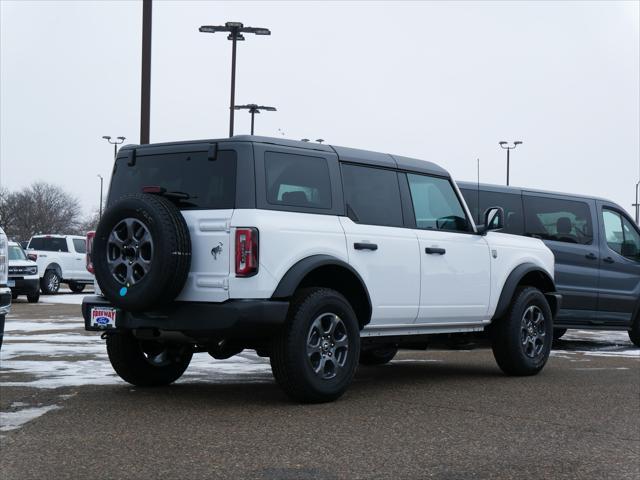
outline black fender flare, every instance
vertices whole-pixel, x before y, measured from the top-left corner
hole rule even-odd
[[[319,254],[307,257],[297,262],[287,271],[278,284],[271,298],[276,299],[288,298],[292,296],[306,275],[319,267],[332,266],[342,267],[352,273],[360,283],[365,293],[368,304],[369,312],[372,312],[372,304],[370,295],[366,285],[359,273],[349,264],[335,257],[329,255]]]
[[[53,262],[49,264],[46,267],[43,272],[43,277],[47,270],[54,270],[60,278],[62,281],[63,276],[62,274],[62,270],[61,266],[57,263]]]
[[[551,307],[554,319],[560,307],[561,296],[557,294],[554,281],[545,270],[532,263],[523,263],[513,269],[507,278],[501,292],[495,312],[492,318],[494,320],[500,318],[506,313],[519,283],[528,274],[534,272],[541,274],[548,281],[551,288],[543,292],[548,299]]]

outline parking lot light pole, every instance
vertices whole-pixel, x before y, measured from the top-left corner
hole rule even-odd
[[[97,176],[100,180],[100,193],[99,212],[99,219],[101,219],[102,213],[103,193],[103,178],[101,174],[97,174]]]
[[[519,145],[523,143],[522,141],[514,141],[512,145],[510,146],[509,147],[509,142],[504,141],[500,141],[499,144],[502,148],[507,150],[507,166],[506,181],[506,185],[509,186],[510,163],[510,150],[514,149]]]
[[[260,106],[256,104],[249,104],[245,105],[235,106],[234,109],[236,110],[247,109],[251,115],[251,135],[254,135],[254,118],[255,114],[259,114],[261,110],[268,111],[277,111],[275,107],[267,106]]]
[[[230,106],[230,114],[229,137],[233,136],[234,127],[235,95],[236,49],[237,41],[245,41],[243,33],[252,33],[256,35],[271,35],[270,29],[258,27],[244,27],[243,23],[239,22],[227,22],[222,26],[217,26],[205,25],[200,27],[198,31],[205,33],[229,32],[227,39],[232,41],[231,85]]]
[[[117,157],[117,145],[119,145],[123,143],[126,138],[127,137],[120,136],[116,138],[117,139],[112,141],[112,137],[110,136],[103,136],[102,138],[108,141],[109,143],[114,145],[114,161]]]

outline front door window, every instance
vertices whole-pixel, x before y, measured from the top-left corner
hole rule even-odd
[[[603,212],[603,220],[607,245],[617,253],[632,260],[640,261],[640,236],[637,230],[628,219],[614,211],[605,209]]]

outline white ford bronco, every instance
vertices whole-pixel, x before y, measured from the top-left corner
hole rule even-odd
[[[485,226],[476,226],[455,183],[443,168],[426,161],[348,148],[253,136],[238,136],[226,139],[122,147],[115,162],[106,210],[98,226],[90,254],[102,296],[86,296],[82,304],[86,330],[103,331],[110,363],[121,378],[137,386],[166,385],[178,379],[187,368],[194,353],[205,352],[220,360],[250,349],[269,359],[275,379],[290,397],[303,403],[336,400],[351,382],[358,364],[381,364],[391,360],[399,348],[425,346],[437,338],[474,334],[489,338],[498,366],[508,375],[534,375],[545,366],[551,347],[554,316],[561,300],[554,287],[554,255],[540,240],[498,233],[504,216],[499,207],[486,211]]]

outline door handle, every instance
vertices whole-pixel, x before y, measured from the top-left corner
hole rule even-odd
[[[430,247],[426,247],[425,249],[425,253],[428,254],[434,254],[443,255],[447,252],[446,251],[444,248]]]
[[[587,254],[584,256],[588,259],[593,260],[597,259],[597,256],[593,253],[591,252]]]
[[[604,262],[609,263],[614,263],[614,261],[612,257],[607,257],[603,259]]]
[[[355,243],[354,244],[354,248],[357,250],[369,250],[374,251],[378,248],[377,244],[364,242],[357,242]]]

